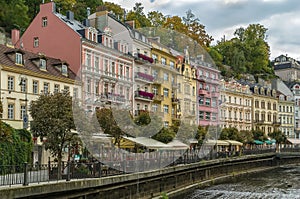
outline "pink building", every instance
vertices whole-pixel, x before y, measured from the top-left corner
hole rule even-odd
[[[82,97],[86,111],[90,112],[105,104],[124,105],[132,105],[133,58],[128,55],[128,45],[119,41],[116,42],[112,36],[110,28],[105,28],[102,33],[95,28],[90,26],[87,19],[82,23],[75,20],[72,12],[68,11],[66,16],[56,12],[55,3],[51,2],[40,5],[40,11],[20,39],[14,38],[18,41],[16,45],[33,52],[38,53],[42,53],[51,57],[57,57],[70,63],[71,68],[83,82]],[[89,15],[89,9],[86,14]],[[17,36],[19,34],[12,34]]]
[[[200,61],[196,61],[195,65],[197,66],[197,79],[198,101],[198,124],[202,126],[215,126],[219,124],[219,81],[220,71],[212,67],[211,64]]]

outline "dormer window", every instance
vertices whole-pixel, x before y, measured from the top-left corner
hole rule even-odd
[[[63,64],[62,65],[62,71],[61,69],[62,75],[67,76],[68,72],[68,68],[67,65]]]
[[[46,70],[46,60],[44,59],[40,59],[40,63],[39,66],[41,70]]]
[[[23,57],[21,53],[16,53],[16,64],[18,64],[22,65],[23,63]]]

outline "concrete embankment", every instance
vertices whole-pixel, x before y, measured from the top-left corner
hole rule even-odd
[[[169,193],[170,198],[177,198],[180,194],[202,186],[208,186],[214,183],[232,179],[236,175],[251,172],[256,172],[277,167],[284,164],[293,164],[300,163],[300,154],[285,154],[277,155],[274,153],[260,155],[244,156],[240,157],[207,161],[173,167],[169,167],[158,170],[136,173],[96,179],[74,180],[67,182],[63,182],[40,184],[24,186],[4,188],[0,189],[1,198],[51,198],[55,199],[64,198],[80,199],[84,198],[95,199],[93,198],[113,199],[118,198],[122,199],[133,198],[158,198],[164,193]]]

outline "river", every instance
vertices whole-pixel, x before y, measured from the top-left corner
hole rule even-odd
[[[295,199],[300,198],[300,166],[285,166],[273,170],[269,170],[261,173],[249,174],[246,176],[237,177],[234,182],[230,182],[225,184],[219,184],[211,186],[206,188],[194,190],[194,191],[186,196],[185,199],[224,199],[285,199]]]

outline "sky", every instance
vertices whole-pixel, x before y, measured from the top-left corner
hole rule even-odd
[[[136,2],[141,2],[144,8],[145,14],[151,11],[159,11],[166,15],[177,15],[182,17],[186,15],[186,11],[190,9],[205,27],[207,33],[214,38],[213,45],[218,40],[225,36],[226,40],[232,38],[235,30],[240,27],[246,28],[249,24],[255,24],[259,23],[268,29],[267,34],[267,42],[269,43],[271,52],[270,58],[273,59],[282,54],[287,55],[295,59],[300,60],[300,0],[142,0],[138,1],[132,0],[103,0],[106,1],[113,2],[120,5],[127,10],[131,10],[134,6]]]

